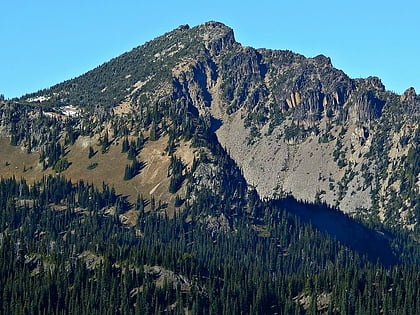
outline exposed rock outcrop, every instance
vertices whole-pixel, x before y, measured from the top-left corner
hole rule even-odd
[[[381,114],[383,106],[385,102],[377,98],[374,93],[370,90],[363,92],[354,99],[353,103],[349,106],[348,113],[349,117],[348,118],[350,123],[355,124],[364,124],[369,123],[379,118]]]
[[[417,96],[415,89],[413,87],[409,87],[401,96],[400,99],[402,102],[406,102],[411,103],[415,101]]]

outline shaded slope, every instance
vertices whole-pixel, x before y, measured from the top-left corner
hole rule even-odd
[[[397,264],[398,260],[393,251],[389,241],[394,237],[391,234],[373,230],[370,229],[339,211],[324,205],[317,205],[300,202],[291,197],[282,200],[274,201],[291,213],[296,215],[304,222],[309,223],[328,235],[333,239],[337,240],[362,255],[366,255],[371,262],[375,263],[378,261],[383,265],[387,267]]]

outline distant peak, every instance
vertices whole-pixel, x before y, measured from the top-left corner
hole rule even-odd
[[[202,32],[214,35],[220,35],[217,37],[223,36],[226,34],[233,34],[233,29],[220,22],[214,21],[208,21],[196,27]]]
[[[208,21],[201,25],[205,27],[217,28],[221,28],[230,29],[229,27],[222,23],[217,21]]]
[[[190,26],[188,24],[185,24],[181,25],[174,30],[176,30],[185,31],[190,29]]]
[[[331,59],[322,54],[318,55],[318,56],[311,58],[315,61],[320,64],[323,64],[328,66],[332,66]]]

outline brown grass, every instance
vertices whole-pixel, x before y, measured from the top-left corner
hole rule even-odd
[[[168,138],[164,136],[156,141],[147,141],[137,158],[146,165],[138,175],[128,181],[123,180],[125,166],[131,163],[126,153],[121,153],[121,141],[115,141],[110,147],[107,153],[102,154],[96,137],[79,137],[75,144],[68,147],[66,157],[71,165],[61,174],[75,182],[82,180],[95,185],[101,189],[103,182],[114,188],[117,193],[128,197],[129,201],[134,203],[140,194],[149,202],[153,195],[157,206],[160,200],[162,204],[167,203],[166,213],[171,217],[174,213],[175,194],[171,194],[168,190],[170,179],[167,174],[170,158],[164,150],[167,145]],[[23,148],[10,146],[8,138],[0,138],[0,175],[4,178],[14,177],[19,178],[23,177],[30,183],[40,179],[47,174],[55,174],[51,169],[42,170],[42,166],[39,162],[39,153],[27,154]],[[183,143],[179,145],[175,154],[183,160],[187,167],[191,166],[195,153],[190,147],[190,143]],[[134,225],[137,218],[131,211],[128,216],[129,220],[128,225]],[[93,147],[97,152],[90,160],[88,157],[89,146]],[[97,163],[95,168],[89,170],[87,166]],[[183,194],[184,188],[183,186],[178,193]],[[149,210],[150,206],[145,209]]]
[[[42,176],[53,172],[50,170],[46,171],[42,171],[42,166],[39,162],[39,154],[35,153],[27,154],[25,150],[21,147],[15,146],[10,146],[10,139],[6,137],[0,137],[0,176],[4,178],[10,178],[14,176],[18,179],[24,177],[29,183],[33,182],[42,178]]]

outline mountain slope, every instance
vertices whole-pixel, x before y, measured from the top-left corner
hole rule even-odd
[[[200,117],[200,123],[216,132],[218,139],[242,170],[248,184],[256,188],[261,197],[268,198],[290,194],[299,199],[326,203],[347,212],[369,217],[373,216],[382,221],[413,228],[420,216],[418,195],[420,184],[418,151],[420,98],[412,88],[400,96],[386,90],[379,78],[351,79],[342,71],[334,68],[330,59],[321,55],[311,59],[289,51],[278,51],[245,47],[235,41],[233,31],[221,23],[209,22],[193,28],[182,26],[114,59],[79,77],[25,97],[19,101],[31,105],[38,103],[46,109],[74,105],[102,120],[111,115],[116,122],[121,116],[121,122],[135,119],[141,127],[163,130],[171,127],[174,137],[184,133],[190,117]],[[101,133],[100,123],[90,133]]]
[[[237,44],[232,30],[221,23],[209,22],[193,28],[182,26],[79,77],[16,100],[0,101],[0,223],[0,280],[1,312],[7,314],[37,313],[142,314],[170,313],[179,314],[239,314],[392,313],[419,314],[419,252],[419,134],[418,129],[419,97],[412,88],[401,96],[386,91],[378,78],[352,79],[333,67],[330,60],[323,56],[309,58],[287,51],[258,50]],[[357,218],[337,210],[337,206]]]

